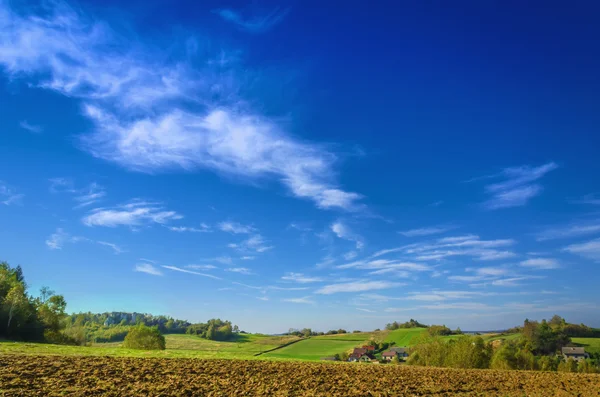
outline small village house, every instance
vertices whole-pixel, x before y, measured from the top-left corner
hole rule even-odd
[[[562,350],[562,354],[565,360],[568,360],[569,358],[573,359],[578,362],[582,361],[587,358],[589,358],[589,354],[585,352],[585,351],[584,347],[563,347]]]
[[[353,352],[349,356],[348,361],[353,362],[372,362],[370,361],[374,359],[374,356],[363,347],[364,348],[354,348]]]
[[[406,358],[409,356],[408,349],[404,347],[393,347],[389,349],[390,352],[394,352],[397,353],[398,357],[401,358]]]
[[[382,353],[382,358],[387,361],[391,361],[394,357],[398,357],[398,353],[393,351],[385,351],[387,352]]]

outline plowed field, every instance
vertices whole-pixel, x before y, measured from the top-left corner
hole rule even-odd
[[[600,375],[571,374],[517,371],[461,370],[366,364],[309,363],[258,361],[178,359],[41,356],[0,356],[0,396],[52,396],[63,395],[86,396],[92,395],[125,396],[129,395],[142,396],[153,395],[172,396],[437,396],[600,396]]]

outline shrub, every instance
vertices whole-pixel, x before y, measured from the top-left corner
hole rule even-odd
[[[132,349],[153,350],[164,350],[166,347],[165,337],[160,333],[158,327],[150,327],[140,324],[139,325],[131,328],[124,340],[123,347]]]

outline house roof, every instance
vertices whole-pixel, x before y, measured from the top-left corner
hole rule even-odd
[[[398,353],[402,354],[407,352],[407,348],[401,347],[393,347],[389,349],[389,351]]]
[[[352,355],[362,355],[366,353],[367,353],[367,349],[363,348],[354,348]]]
[[[366,345],[361,348],[366,349],[366,351],[374,351],[375,349],[375,347],[373,346]]]
[[[562,349],[562,353],[566,355],[583,355],[585,354],[585,350],[584,347],[563,347]]]
[[[393,357],[397,355],[398,353],[399,352],[391,351],[387,351],[381,354],[383,355],[381,356],[386,357]]]

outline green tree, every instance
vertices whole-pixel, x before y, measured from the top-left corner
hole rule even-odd
[[[592,360],[588,359],[587,359],[580,361],[577,368],[578,372],[583,373],[596,373],[599,371],[598,370],[597,366],[593,364]]]
[[[214,325],[212,324],[210,324],[206,332],[206,339],[213,340],[215,340],[216,335],[216,331]]]
[[[131,328],[124,340],[123,346],[124,348],[148,350],[164,350],[166,346],[165,338],[160,332],[157,326],[149,327],[143,324],[139,324]]]
[[[3,303],[8,315],[7,316],[6,334],[9,335],[11,323],[15,317],[23,313],[27,308],[29,302],[25,293],[25,289],[23,283],[16,283],[8,292],[5,298]]]
[[[574,359],[570,358],[569,359],[565,361],[561,361],[557,369],[560,372],[577,372],[578,366],[577,362]]]

